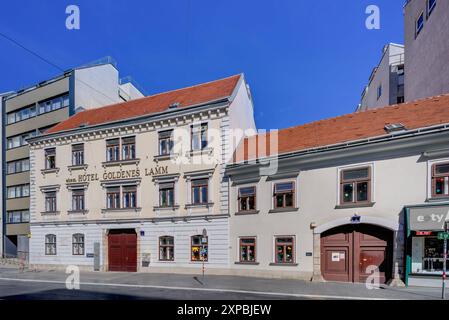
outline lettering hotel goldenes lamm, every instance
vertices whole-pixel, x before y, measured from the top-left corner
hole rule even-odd
[[[105,181],[125,179],[132,179],[141,177],[141,171],[138,167],[137,169],[123,170],[109,171],[105,171],[102,175],[102,180]],[[96,181],[100,180],[100,177],[98,173],[83,173],[85,174],[80,174],[75,178],[70,178],[66,180],[66,183],[82,183]],[[168,173],[168,166],[157,166],[153,168],[145,168],[144,172],[145,176],[163,175]]]

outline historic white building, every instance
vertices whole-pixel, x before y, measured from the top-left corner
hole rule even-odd
[[[30,139],[31,193],[31,217],[30,264],[36,267],[77,265],[89,270],[118,271],[168,271],[199,272],[204,261],[207,269],[224,269],[228,267],[229,236],[228,183],[224,175],[224,164],[231,156],[242,135],[254,132],[253,106],[249,88],[242,74],[232,77],[151,96],[129,102],[81,112],[52,128],[45,135]]]

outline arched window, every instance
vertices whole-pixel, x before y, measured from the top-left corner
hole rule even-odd
[[[204,237],[201,235],[196,235],[191,237],[191,261],[208,261],[208,236]]]
[[[73,234],[72,239],[72,254],[75,255],[84,255],[85,249],[84,238],[84,234],[83,234],[77,233],[79,234]]]
[[[47,234],[45,237],[45,254],[48,255],[56,255],[56,235],[52,234]]]
[[[162,261],[174,261],[174,237],[170,236],[162,236],[160,237],[159,238],[159,260]]]

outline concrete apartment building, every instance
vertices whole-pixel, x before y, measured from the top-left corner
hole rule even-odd
[[[389,105],[403,103],[404,99],[404,46],[391,43],[384,46],[381,60],[378,66],[374,68],[369,78],[369,82],[362,92],[361,102],[358,108],[359,111]]]
[[[449,92],[449,66],[448,62],[449,52],[449,1],[441,0],[408,0],[404,8],[405,50],[406,79],[405,86],[405,100],[408,101],[436,95],[445,94]]]
[[[56,77],[10,94],[2,99],[3,128],[2,132],[3,152],[3,207],[2,222],[4,257],[22,257],[27,259],[30,233],[29,218],[30,200],[30,168],[28,139],[44,133],[54,125],[68,118],[81,110],[94,108],[110,104],[142,97],[142,93],[130,83],[121,83],[115,62],[109,57],[86,65],[69,70]]]
[[[443,267],[443,240],[437,239],[437,233],[443,230],[444,217],[449,224],[449,107],[449,95],[409,103],[353,113],[300,126],[279,130],[276,148],[264,134],[244,140],[237,150],[234,164],[227,166],[226,173],[231,181],[230,202],[230,268],[233,274],[335,281],[364,282],[376,269],[381,283],[393,285],[411,285],[440,286]],[[261,150],[278,150],[264,154]]]
[[[30,213],[31,217],[30,262],[31,267],[64,267],[68,264],[75,264],[86,270],[160,272],[201,272],[203,259],[208,272],[220,273],[228,269],[229,231],[228,196],[229,184],[224,176],[224,165],[247,129],[254,133],[255,127],[251,94],[242,74],[177,90],[160,93],[136,100],[81,112],[55,126],[43,135],[30,139],[31,197]],[[232,134],[239,131],[241,136]]]

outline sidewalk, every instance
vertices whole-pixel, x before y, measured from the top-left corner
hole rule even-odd
[[[143,292],[147,290],[175,290],[206,293],[229,293],[257,295],[262,295],[269,299],[302,299],[357,299],[414,300],[441,299],[441,290],[434,288],[411,287],[407,288],[392,288],[384,285],[379,289],[368,290],[364,284],[339,283],[333,282],[315,283],[299,280],[267,279],[262,278],[227,276],[218,276],[206,275],[203,280],[201,275],[195,276],[191,275],[169,274],[107,272],[80,272],[80,286],[94,287],[100,289],[118,287],[122,290],[130,290]],[[60,271],[32,271],[28,270],[21,272],[17,267],[10,267],[0,266],[0,295],[2,295],[1,289],[3,283],[8,283],[11,287],[15,283],[25,285],[40,283],[56,285],[61,288],[65,288],[66,274]]]

